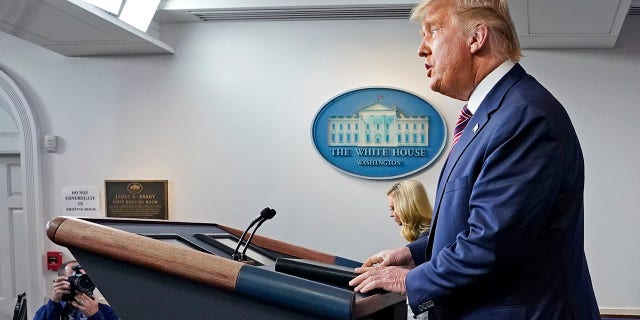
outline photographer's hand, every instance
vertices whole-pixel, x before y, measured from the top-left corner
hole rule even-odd
[[[71,301],[72,304],[76,309],[81,311],[86,317],[90,317],[99,311],[97,298],[91,297],[81,292],[77,292],[76,296],[74,297],[75,301]]]
[[[70,292],[70,284],[67,280],[67,276],[60,276],[54,281],[53,290],[53,294],[52,301],[59,303],[62,301],[62,296],[65,294],[69,294]]]

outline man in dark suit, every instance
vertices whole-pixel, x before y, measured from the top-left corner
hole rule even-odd
[[[418,53],[424,59],[431,90],[468,102],[458,127],[467,126],[457,134],[441,174],[435,200],[431,234],[403,248],[384,251],[372,256],[356,271],[363,273],[350,282],[356,291],[365,292],[377,288],[406,294],[414,314],[428,313],[430,320],[443,319],[531,319],[548,320],[579,319],[600,319],[584,252],[583,192],[584,172],[582,152],[572,124],[562,105],[517,63],[521,55],[519,45],[505,0],[427,0],[415,8],[411,19],[421,22],[423,38]]]

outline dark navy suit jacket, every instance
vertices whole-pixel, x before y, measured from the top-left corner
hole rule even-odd
[[[429,309],[429,319],[517,320],[522,319],[552,320],[557,319],[600,319],[584,252],[583,200],[584,168],[582,153],[575,131],[563,106],[517,63],[491,90],[469,122],[462,136],[449,155],[440,177],[434,205],[431,236],[408,245],[418,266],[409,272],[406,278],[407,293],[412,310],[417,314]]]

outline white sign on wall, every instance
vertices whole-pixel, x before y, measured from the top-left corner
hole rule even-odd
[[[99,191],[97,186],[69,186],[62,189],[62,193],[64,201],[64,215],[84,215],[89,214],[93,215],[100,212],[99,202]]]

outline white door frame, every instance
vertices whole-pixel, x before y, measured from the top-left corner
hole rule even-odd
[[[19,132],[19,149],[22,166],[23,205],[28,231],[27,237],[28,241],[27,263],[24,267],[31,276],[28,282],[27,298],[28,304],[28,314],[32,317],[46,295],[44,268],[44,255],[45,227],[42,198],[42,188],[40,136],[36,120],[29,104],[19,87],[4,70],[4,66],[0,66],[0,97],[7,105],[9,114],[14,118]]]

